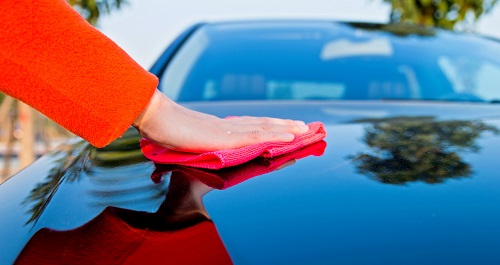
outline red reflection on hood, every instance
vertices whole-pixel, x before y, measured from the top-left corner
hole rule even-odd
[[[56,231],[45,228],[41,229],[32,237],[19,256],[14,264],[164,264],[211,264],[215,265],[233,264],[220,238],[212,221],[207,219],[201,220],[194,225],[171,231],[159,231],[135,228],[123,221],[125,214],[127,219],[136,218],[144,218],[144,215],[154,215],[154,213],[139,212],[113,207],[108,207],[95,218],[81,227],[67,231]]]

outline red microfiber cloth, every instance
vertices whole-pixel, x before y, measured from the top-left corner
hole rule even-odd
[[[271,158],[292,152],[306,146],[323,140],[326,136],[326,132],[321,122],[315,122],[308,124],[310,131],[296,136],[292,142],[266,142],[235,149],[216,151],[201,153],[193,153],[174,151],[156,144],[146,139],[141,139],[140,143],[143,154],[149,159],[157,163],[164,164],[174,164],[200,168],[213,169],[219,169],[239,165],[249,161],[260,156],[267,158]]]
[[[311,155],[316,156],[322,156],[326,147],[326,142],[321,141],[290,153],[285,154],[271,159],[259,157],[241,165],[233,167],[216,170],[201,169],[190,167],[175,165],[169,165],[155,164],[156,169],[154,171],[151,176],[153,182],[158,183],[162,181],[163,175],[171,171],[173,177],[175,173],[184,174],[190,177],[198,180],[206,185],[216,189],[223,190],[260,175],[263,175],[273,171],[279,168],[290,160],[298,160]]]

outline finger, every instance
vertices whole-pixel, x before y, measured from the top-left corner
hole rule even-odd
[[[239,132],[243,132],[261,130],[272,132],[284,133],[301,134],[307,132],[310,128],[306,125],[289,124],[283,125],[271,123],[261,123],[259,124],[246,124],[235,126],[234,130],[232,131]]]
[[[233,148],[237,148],[259,143],[272,141],[283,142],[290,142],[294,140],[294,135],[290,133],[269,132],[261,130],[257,130],[253,131],[243,132],[238,132],[229,134],[230,138],[232,138],[232,144]]]
[[[295,164],[296,163],[296,159],[292,159],[290,160],[285,163],[281,165],[277,168],[274,170],[276,171],[280,170],[284,168]]]
[[[267,117],[258,117],[246,116],[242,116],[240,117],[233,117],[229,119],[230,121],[244,124],[253,124],[266,123],[270,123],[284,125],[305,125],[304,121],[299,121],[287,119],[283,119]]]

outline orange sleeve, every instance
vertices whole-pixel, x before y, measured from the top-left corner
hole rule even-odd
[[[158,84],[157,78],[146,71],[113,42],[89,24],[63,0],[0,0],[0,90],[30,105],[64,127],[98,147],[104,146],[123,134],[148,103]]]

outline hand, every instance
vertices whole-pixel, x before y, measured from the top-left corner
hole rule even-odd
[[[189,152],[203,152],[238,148],[253,144],[269,141],[291,142],[294,138],[294,134],[306,133],[309,127],[301,121],[297,121],[263,117],[238,117],[227,119],[222,119],[215,116],[193,111],[176,104],[160,91],[156,90],[149,103],[133,124],[142,136],[154,142],[170,149]]]

